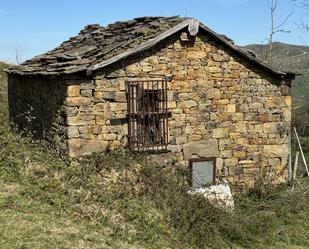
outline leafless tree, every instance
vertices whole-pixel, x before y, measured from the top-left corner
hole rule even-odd
[[[20,65],[22,61],[22,53],[20,47],[20,46],[16,41],[13,46],[13,51],[15,62],[18,65]]]
[[[290,1],[295,2],[296,7],[302,8],[306,10],[309,10],[309,0],[292,0]],[[302,19],[300,19],[299,25],[298,25],[302,31],[309,32],[309,24],[307,23]],[[306,15],[308,14],[307,12]]]
[[[273,43],[275,34],[278,33],[282,32],[283,33],[290,33],[290,31],[288,30],[283,29],[283,27],[291,16],[292,16],[293,12],[290,12],[281,22],[277,23],[276,20],[276,14],[278,7],[278,0],[267,0],[268,7],[270,15],[270,32],[268,38],[268,47],[267,52],[266,59],[268,62],[272,62],[273,56]]]
[[[293,0],[291,1],[296,2],[296,6],[301,7],[305,7],[303,8],[309,9],[309,0]]]

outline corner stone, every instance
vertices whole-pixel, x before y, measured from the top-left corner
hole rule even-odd
[[[263,148],[264,156],[267,157],[287,157],[288,155],[288,146],[287,144],[284,144],[280,145],[264,145],[264,150]]]

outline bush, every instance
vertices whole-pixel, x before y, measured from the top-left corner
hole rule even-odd
[[[270,232],[282,221],[288,222],[289,214],[299,212],[309,207],[308,195],[302,191],[297,193],[287,192],[287,186],[270,187],[264,182],[256,185],[256,189],[245,195],[236,197],[236,211],[232,213],[215,208],[202,196],[189,194],[188,189],[186,169],[174,161],[170,161],[145,154],[140,155],[125,151],[118,151],[99,154],[82,163],[83,167],[87,165],[95,171],[100,172],[108,170],[116,175],[117,198],[126,198],[125,203],[141,200],[145,203],[152,203],[157,210],[164,216],[164,220],[171,229],[176,232],[177,241],[185,241],[193,247],[204,248],[211,246],[218,248],[224,248],[234,243],[246,246],[257,243],[259,237]],[[141,223],[144,216],[142,210],[130,207],[131,211],[125,211],[123,216],[131,220],[137,219]],[[164,234],[163,230],[159,228],[158,234]],[[123,212],[123,205],[118,211]],[[142,226],[143,229],[147,229],[148,223],[146,227]],[[137,211],[132,212],[132,208]]]

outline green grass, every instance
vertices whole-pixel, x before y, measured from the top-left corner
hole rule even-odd
[[[124,151],[101,153],[85,159],[78,165],[68,166],[29,138],[20,135],[9,127],[6,94],[6,86],[0,82],[0,170],[0,238],[1,248],[152,248],[171,248],[175,249],[204,248],[286,248],[290,249],[309,248],[309,210],[308,183],[302,182],[304,190],[287,191],[287,186],[271,190],[267,184],[261,184],[249,195],[236,198],[236,209],[233,214],[215,208],[200,196],[191,196],[187,194],[186,171],[176,162],[165,162],[164,158],[157,159],[144,154],[140,155]]]

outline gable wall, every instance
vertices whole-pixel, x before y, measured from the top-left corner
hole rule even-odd
[[[77,85],[68,90],[68,103],[76,98],[85,104],[84,115],[76,115],[68,118],[68,123],[71,133],[69,141],[70,155],[74,157],[107,148],[114,149],[126,146],[128,129],[126,120],[127,106],[126,102],[125,81],[155,78],[160,79],[168,75],[173,75],[173,80],[168,83],[168,104],[172,115],[169,121],[169,149],[173,152],[172,156],[186,164],[189,158],[200,157],[216,157],[217,175],[225,177],[232,183],[236,183],[244,187],[250,187],[262,171],[271,172],[276,175],[276,182],[283,181],[286,174],[288,159],[288,134],[290,126],[291,112],[291,105],[290,88],[278,80],[272,78],[266,73],[253,67],[248,63],[206,35],[199,35],[195,38],[191,38],[185,33],[179,33],[152,49],[144,52],[100,71],[94,78],[82,87]]]

